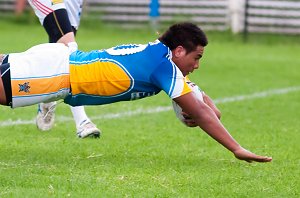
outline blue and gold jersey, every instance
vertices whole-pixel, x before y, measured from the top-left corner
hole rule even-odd
[[[70,55],[70,81],[71,91],[69,95],[65,98],[65,102],[73,106],[88,105],[98,105],[111,103],[121,101],[125,101],[138,99],[154,95],[158,93],[162,90],[166,92],[170,98],[175,98],[190,92],[191,90],[186,83],[186,79],[176,65],[171,61],[172,55],[170,49],[157,40],[156,42],[143,45],[135,45],[131,44],[118,46],[105,50],[100,50],[88,52],[76,51]]]

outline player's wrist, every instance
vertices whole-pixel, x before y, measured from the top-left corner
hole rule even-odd
[[[238,145],[234,147],[231,151],[234,155],[237,155],[242,152],[246,151],[247,150],[242,147],[243,146]]]

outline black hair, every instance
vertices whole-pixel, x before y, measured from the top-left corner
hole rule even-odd
[[[169,29],[162,35],[157,39],[167,46],[172,50],[179,46],[183,46],[187,51],[187,53],[188,53],[196,49],[199,45],[204,47],[209,43],[205,34],[201,29],[201,28],[194,24],[189,22],[182,22],[173,25],[169,27]]]

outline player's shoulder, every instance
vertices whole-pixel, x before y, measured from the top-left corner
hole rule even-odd
[[[160,41],[158,39],[153,42],[149,42],[148,45],[149,47],[154,48],[157,50],[166,52],[170,51],[168,47]]]
[[[170,49],[165,45],[158,40],[156,40],[156,41],[148,43],[148,53],[150,53],[152,58],[155,59],[159,59],[160,62],[168,63],[172,63],[171,58],[172,60],[172,53]]]

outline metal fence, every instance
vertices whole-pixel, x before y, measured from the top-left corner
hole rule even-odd
[[[0,12],[1,14],[5,13],[9,13],[13,11],[15,7],[14,5],[15,1],[16,0],[0,0]]]
[[[188,20],[200,25],[205,29],[224,30],[229,27],[228,8],[228,0],[212,0],[208,1],[200,0],[160,0],[157,8],[159,14],[155,18],[161,23],[170,23],[184,20]],[[146,24],[154,18],[151,14],[151,12],[155,12],[151,6],[151,0],[129,0],[125,1],[121,0],[88,0],[86,3],[86,10],[88,15],[99,17],[102,21],[116,22],[125,25],[137,25]]]
[[[300,34],[300,1],[272,0],[247,0],[246,3],[245,32],[266,32],[279,33],[296,34]]]
[[[86,0],[84,8],[84,16],[96,18],[104,22],[111,23],[116,23],[123,26],[141,26],[153,21],[160,24],[171,23],[178,21],[188,20],[200,25],[204,29],[224,31],[222,30],[230,29],[234,32],[266,32],[290,34],[300,34],[300,0],[125,0]],[[13,12],[14,8],[14,0],[0,0],[0,14]]]

